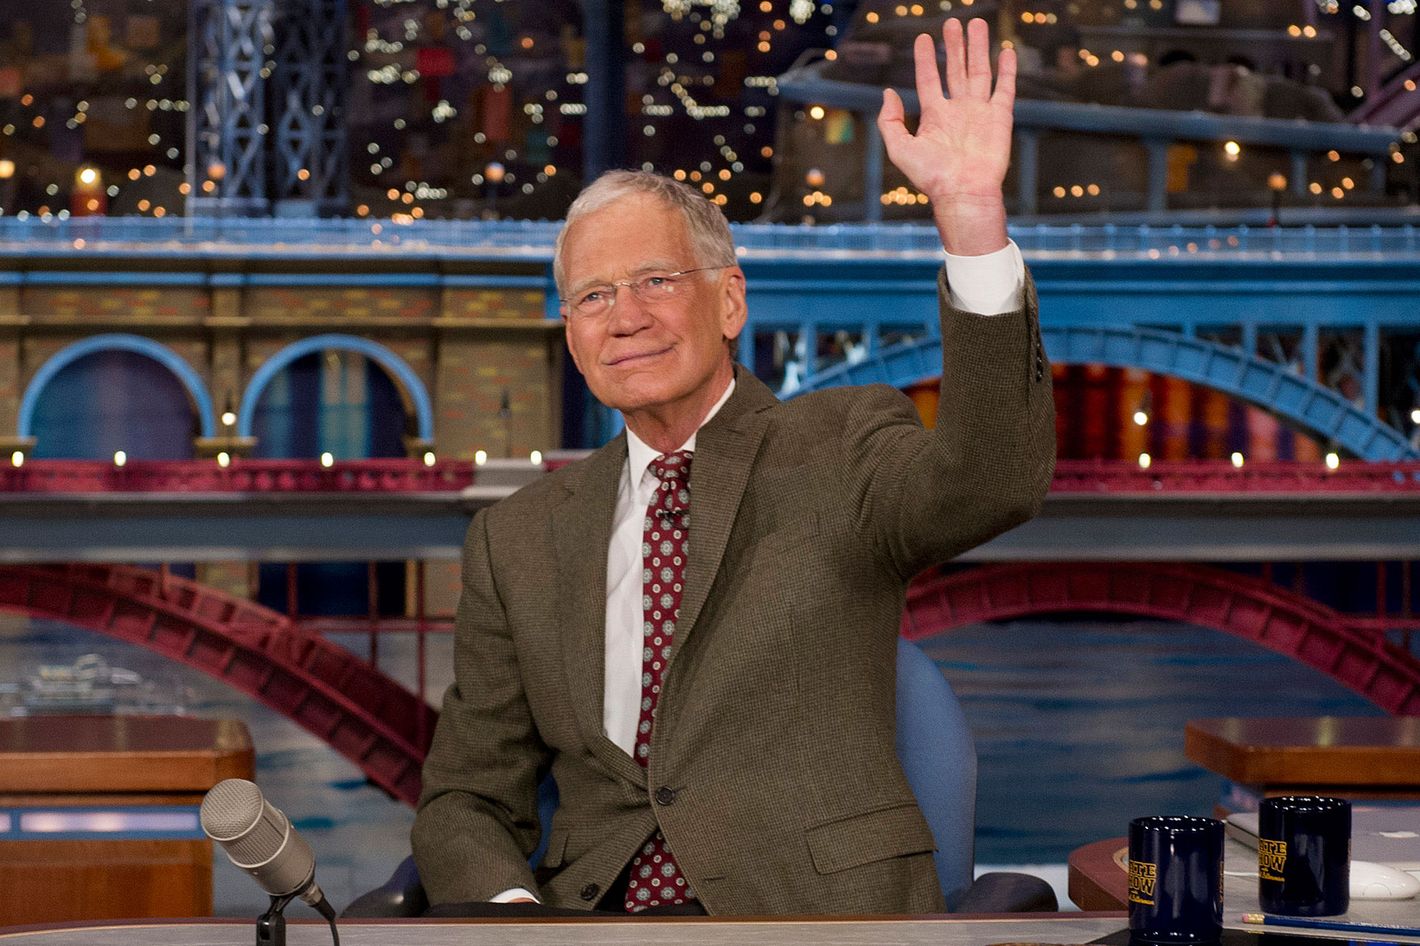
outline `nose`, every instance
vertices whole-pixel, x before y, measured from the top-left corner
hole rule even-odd
[[[612,307],[608,317],[608,331],[615,335],[630,335],[650,325],[649,313],[634,292],[624,282],[614,285],[615,294]]]

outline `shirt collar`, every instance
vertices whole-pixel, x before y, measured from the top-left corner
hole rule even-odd
[[[628,481],[633,488],[638,484],[652,461],[662,454],[641,440],[631,429],[627,426],[627,465]],[[735,389],[736,383],[732,377],[726,389],[701,422],[701,428],[714,417],[729,399]],[[677,449],[685,451],[694,451],[698,430],[695,432]]]

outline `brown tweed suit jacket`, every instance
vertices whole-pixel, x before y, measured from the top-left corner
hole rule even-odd
[[[926,913],[944,910],[930,854],[934,844],[895,755],[895,649],[906,584],[919,570],[950,558],[1035,515],[1050,480],[1054,458],[1053,405],[1029,278],[1023,311],[988,318],[956,311],[946,301],[944,275],[940,284],[944,365],[938,424],[926,432],[908,398],[888,386],[833,389],[781,403],[751,374],[738,368],[735,393],[696,439],[688,570],[674,652],[664,681],[649,764],[645,770],[603,735],[602,716],[606,558],[613,506],[626,452],[624,437],[475,516],[467,538],[455,649],[455,674],[424,770],[424,790],[412,835],[415,855],[431,903],[484,900],[509,887],[526,886],[551,906],[591,908],[658,824],[702,904],[711,914]],[[537,885],[526,861],[539,839],[535,786],[549,766],[562,793]]]

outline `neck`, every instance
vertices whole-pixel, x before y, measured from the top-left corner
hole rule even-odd
[[[624,419],[627,427],[637,435],[644,443],[663,454],[678,450],[700,427],[733,378],[733,364],[727,359],[722,368],[715,373],[709,381],[684,401],[658,408],[626,413]]]

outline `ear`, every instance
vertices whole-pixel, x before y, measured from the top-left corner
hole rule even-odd
[[[730,340],[737,338],[745,327],[747,318],[746,283],[744,272],[738,267],[729,268],[723,279],[720,320],[723,337]]]

